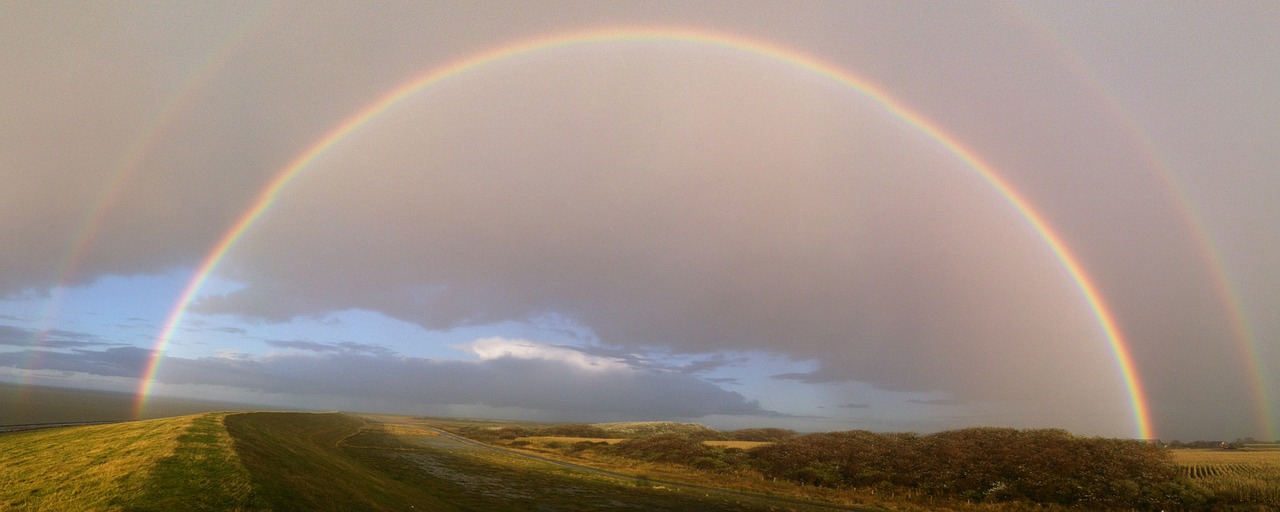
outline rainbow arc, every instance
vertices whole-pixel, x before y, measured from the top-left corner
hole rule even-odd
[[[430,69],[405,81],[334,126],[276,173],[203,259],[172,309],[154,343],[151,359],[146,366],[137,391],[135,414],[140,416],[145,408],[168,344],[190,305],[206,281],[229,251],[272,206],[283,189],[323,155],[348,136],[413,95],[442,82],[485,66],[556,48],[628,41],[661,41],[726,48],[751,54],[813,73],[863,95],[948,151],[984,180],[1017,212],[1046,244],[1076,286],[1098,324],[1118,365],[1131,404],[1136,437],[1154,438],[1146,396],[1128,346],[1097,286],[1062,238],[1027,200],[991,166],[937,125],[900,103],[874,84],[826,61],[770,42],[703,29],[660,27],[616,27],[593,30],[558,33],[519,41],[469,55]]]

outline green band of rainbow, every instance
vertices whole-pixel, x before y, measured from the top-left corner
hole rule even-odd
[[[1025,220],[1046,243],[1078,288],[1099,324],[1119,367],[1132,407],[1135,434],[1140,438],[1153,438],[1146,397],[1127,346],[1096,286],[1061,238],[1021,195],[991,167],[937,126],[894,100],[876,86],[834,65],[811,56],[768,42],[702,29],[656,27],[636,28],[623,27],[563,33],[519,41],[470,55],[429,70],[408,80],[338,124],[277,173],[207,255],[181,294],[155,341],[152,358],[147,365],[138,389],[135,413],[140,415],[144,408],[162,358],[173,333],[197,293],[221,260],[250,227],[270,208],[280,191],[315,160],[347,136],[406,98],[441,81],[485,65],[552,48],[618,41],[670,41],[734,49],[785,63],[830,79],[868,97],[952,153],[993,187]]]

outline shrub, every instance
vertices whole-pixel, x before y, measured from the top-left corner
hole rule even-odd
[[[767,476],[808,484],[833,487],[882,487],[886,485],[920,491],[929,496],[960,498],[977,502],[1025,501],[1091,507],[1131,507],[1146,508],[1195,506],[1204,502],[1206,496],[1178,473],[1167,452],[1152,444],[1130,440],[1078,437],[1061,430],[1019,430],[1004,428],[970,428],[923,436],[910,433],[888,434],[859,431],[813,434],[791,438],[749,451],[751,465]]]
[[[774,442],[795,437],[799,434],[795,430],[775,428],[749,428],[727,432],[728,440],[759,442]]]

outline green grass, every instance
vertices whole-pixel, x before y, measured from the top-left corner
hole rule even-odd
[[[244,508],[249,489],[248,475],[237,462],[219,413],[107,425],[59,428],[0,435],[0,510],[57,511],[90,510],[235,510]]]
[[[369,426],[366,421],[343,414],[278,413],[245,413],[228,416],[225,421],[228,433],[235,439],[236,452],[251,475],[253,504],[274,510],[408,510],[415,506],[417,510],[449,510],[438,499],[343,451],[340,443]]]

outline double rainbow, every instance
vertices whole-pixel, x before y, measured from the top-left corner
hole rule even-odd
[[[896,101],[875,85],[826,61],[769,42],[709,30],[665,27],[631,28],[622,27],[560,33],[519,41],[463,57],[417,75],[386,93],[331,129],[276,174],[206,256],[184,289],[155,340],[151,358],[145,368],[136,394],[135,413],[140,416],[146,406],[156,374],[175,329],[181,322],[187,309],[205,282],[227,253],[255,222],[270,209],[280,192],[313,162],[346,137],[405,99],[440,82],[483,66],[554,48],[626,41],[665,41],[732,49],[783,63],[816,74],[864,95],[953,154],[997,191],[1032,228],[1048,246],[1076,285],[1100,326],[1118,365],[1131,403],[1136,437],[1153,438],[1147,400],[1127,345],[1097,287],[1059,235],[1027,201],[987,163],[933,123]]]

